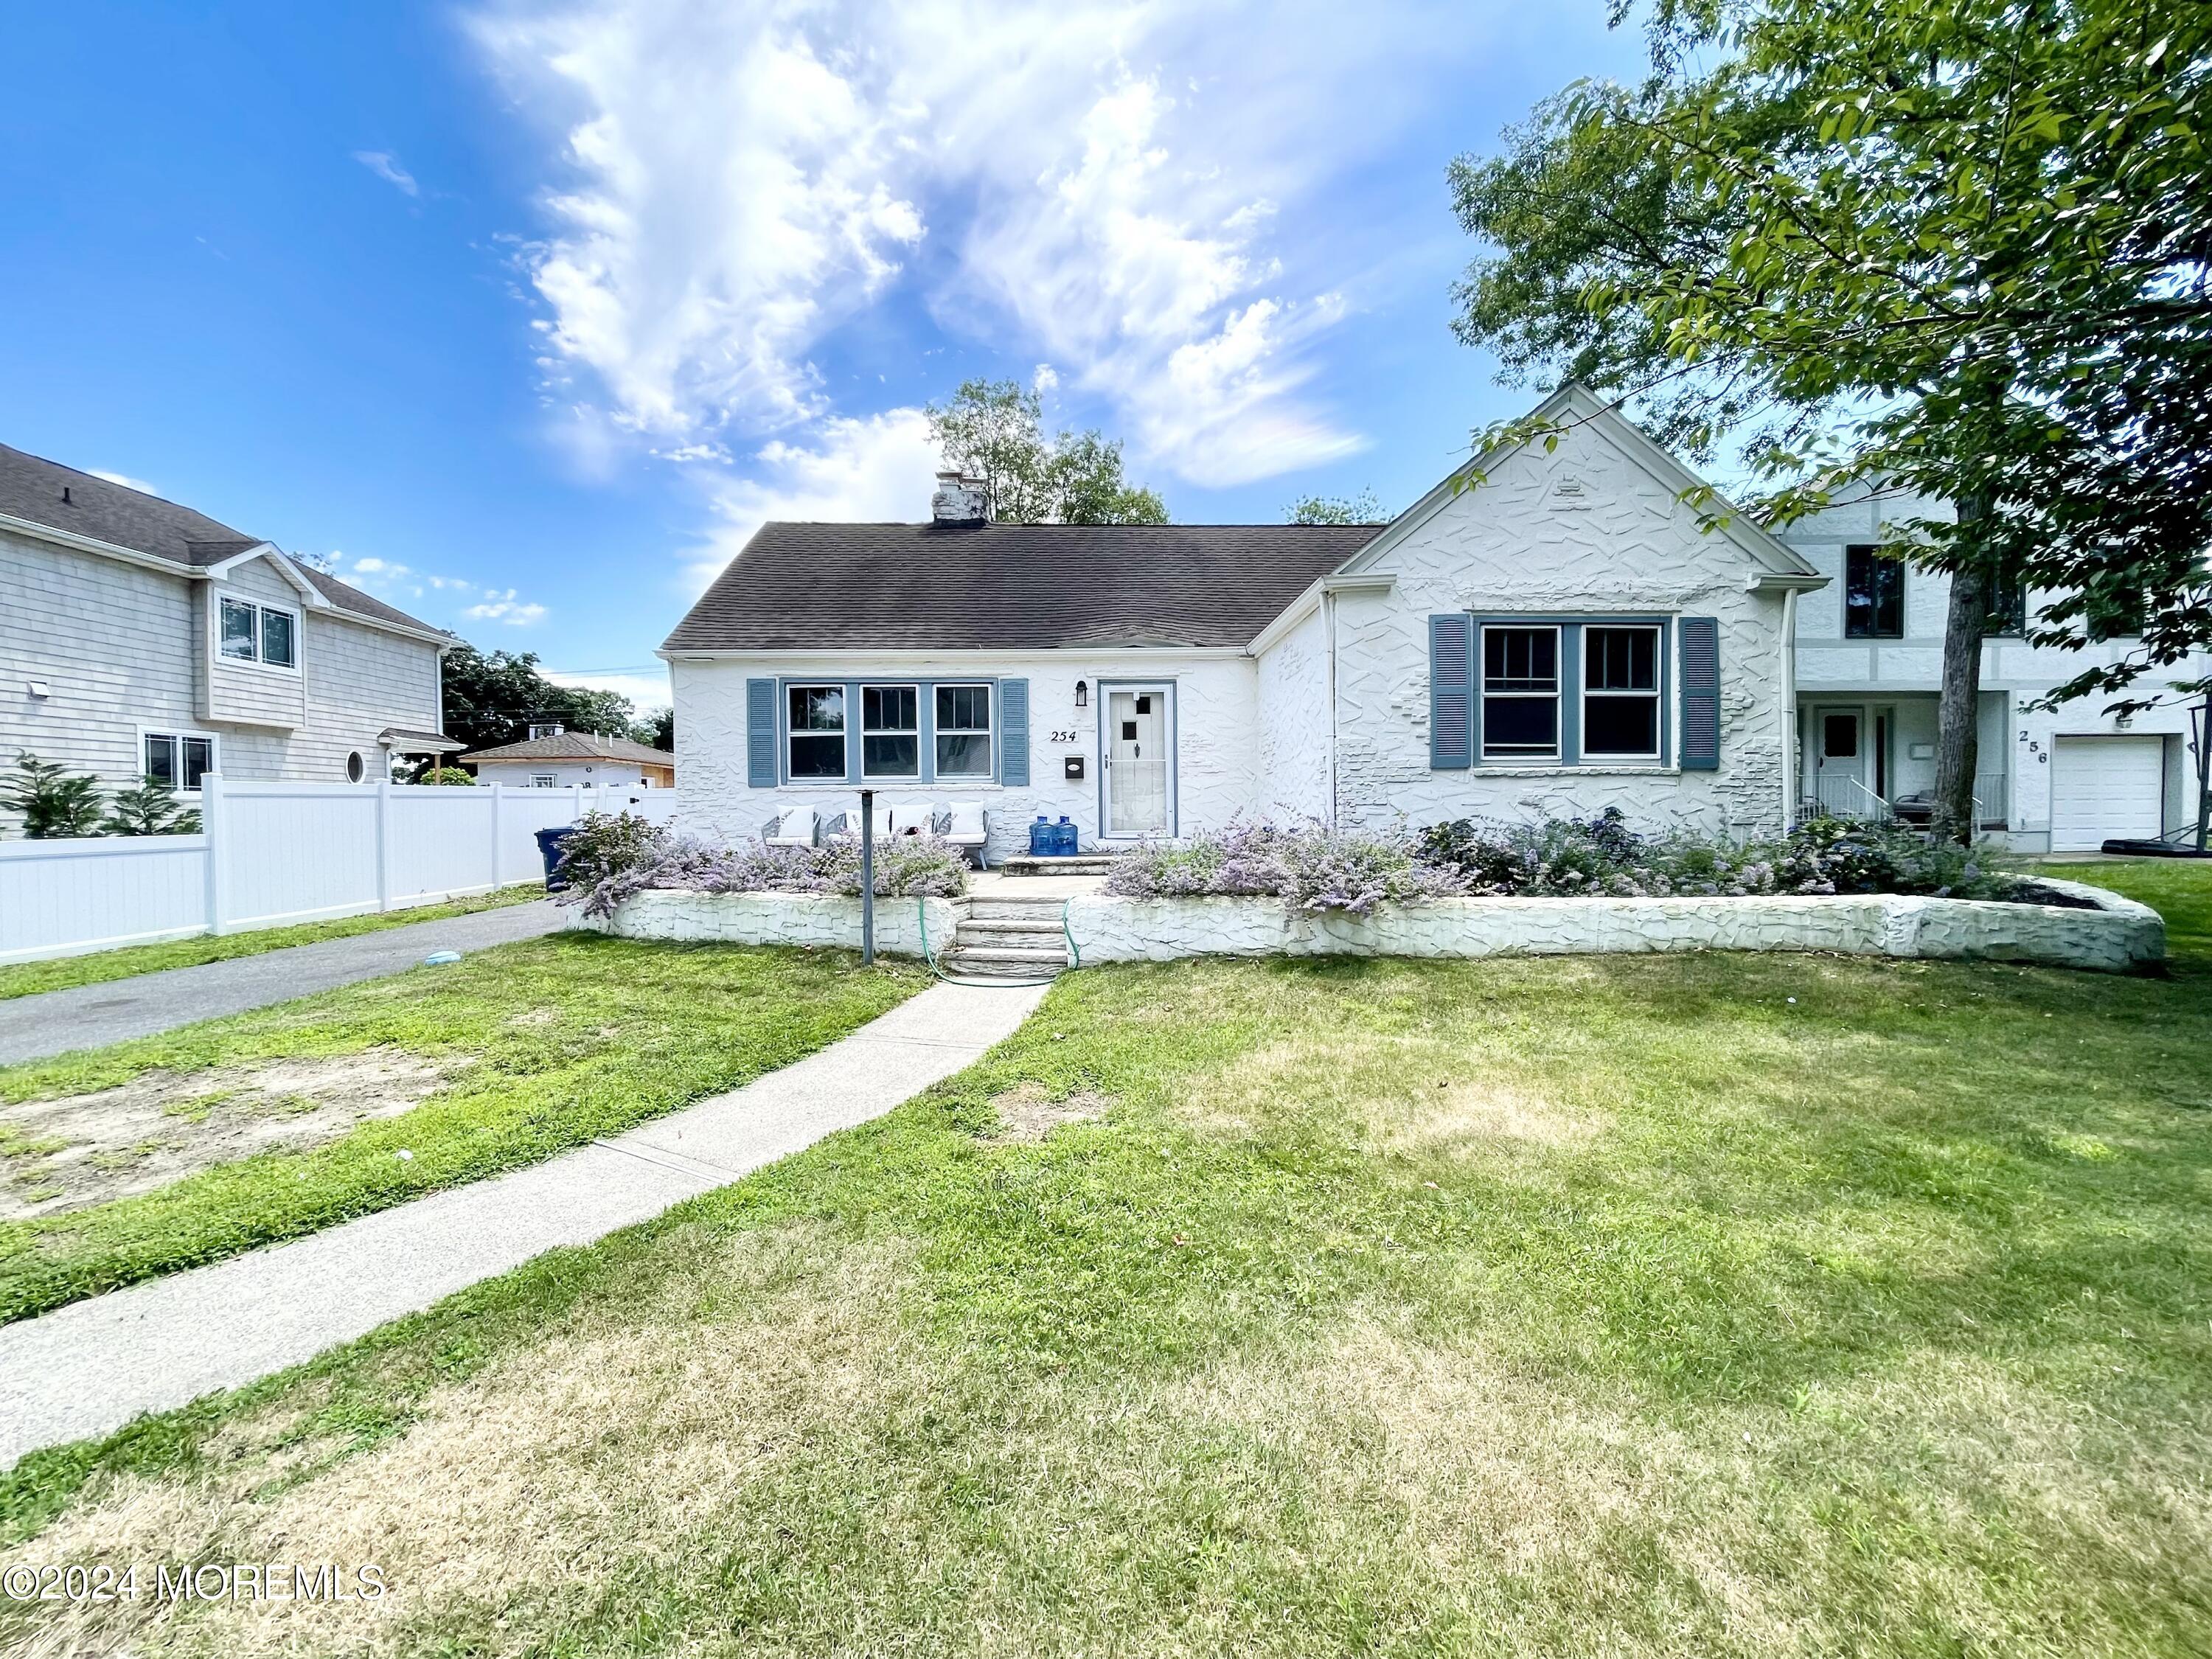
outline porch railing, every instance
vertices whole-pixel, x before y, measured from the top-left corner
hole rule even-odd
[[[1818,775],[1812,796],[1805,804],[1808,815],[1816,812],[1839,818],[1883,821],[1900,816],[1896,804],[1875,793],[1858,779],[1848,775]],[[1984,830],[2004,830],[2009,823],[2009,777],[2004,773],[1977,773],[1972,787],[1976,827]],[[1904,816],[1910,821],[1919,821],[1925,815],[1912,812],[1913,803],[1907,801]]]

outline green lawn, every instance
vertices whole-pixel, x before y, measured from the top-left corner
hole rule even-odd
[[[0,1491],[15,1562],[298,1560],[378,1565],[392,1593],[374,1604],[0,1608],[0,1637],[151,1653],[757,1654],[2203,1655],[2212,1636],[2212,871],[2161,865],[2070,872],[2166,904],[2183,955],[2171,979],[1811,957],[1172,963],[1082,971],[985,1061],[885,1118],[589,1249],[556,1252],[289,1375],[21,1464]]]
[[[48,1137],[9,1130],[30,1102],[106,1091],[157,1071],[180,1080],[177,1101],[152,1115],[172,1139],[190,1141],[198,1125],[210,1133],[238,1115],[240,1070],[276,1059],[289,1079],[417,1066],[433,1093],[404,1115],[369,1121],[312,1150],[270,1152],[220,1164],[151,1191],[65,1212],[0,1224],[0,1322],[21,1317],[149,1276],[200,1264],[550,1156],[787,1064],[873,1018],[927,982],[920,968],[887,963],[864,973],[849,954],[689,947],[573,933],[472,952],[458,965],[422,969],[142,1040],[0,1070],[0,1171],[20,1184],[58,1180]],[[247,1131],[310,1107],[312,1098],[256,1099]],[[150,1144],[102,1154],[111,1159],[156,1155]]]
[[[362,915],[328,921],[213,936],[205,935],[75,956],[0,966],[0,1000],[97,983],[167,969],[254,955],[274,950],[529,902],[545,896],[542,882],[503,888],[489,894],[403,910]]]

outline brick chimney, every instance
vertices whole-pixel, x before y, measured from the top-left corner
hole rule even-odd
[[[955,471],[939,471],[932,504],[933,522],[939,525],[981,524],[988,520],[988,499],[982,479]]]

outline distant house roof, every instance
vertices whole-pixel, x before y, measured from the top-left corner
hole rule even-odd
[[[0,514],[202,570],[264,544],[189,507],[0,444]],[[434,633],[441,631],[336,578],[295,561],[295,568],[336,607],[365,618]]]
[[[1243,647],[1318,578],[1340,566],[1380,532],[1383,526],[1212,525],[1120,526],[778,523],[764,525],[677,627],[662,648],[672,653],[801,649],[947,649],[1155,645]]]
[[[623,738],[583,732],[568,732],[468,753],[459,757],[464,762],[614,761],[672,768],[675,763],[674,754]]]

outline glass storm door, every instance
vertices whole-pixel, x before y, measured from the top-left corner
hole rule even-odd
[[[1824,811],[1837,817],[1866,817],[1875,803],[1866,786],[1867,754],[1862,709],[1826,708],[1816,710],[1816,799]]]
[[[1169,834],[1171,826],[1172,754],[1169,710],[1171,690],[1165,685],[1111,690],[1106,697],[1106,758],[1107,834],[1119,837]]]

